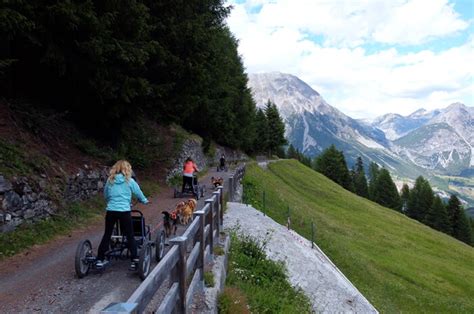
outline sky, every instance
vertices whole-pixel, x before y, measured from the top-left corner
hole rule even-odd
[[[239,53],[243,60],[247,73],[256,73],[276,71],[296,75],[321,94],[328,103],[351,117],[371,119],[386,113],[396,113],[407,115],[421,108],[429,110],[446,107],[455,102],[461,102],[468,106],[474,106],[474,0],[262,0],[231,0],[226,3],[233,7],[226,23],[239,41]]]

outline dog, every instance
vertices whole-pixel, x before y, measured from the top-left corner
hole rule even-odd
[[[191,220],[192,222],[193,216],[192,218],[193,212],[194,212],[197,205],[197,201],[196,200],[192,198],[185,202],[184,201],[185,205],[186,206],[182,207],[181,215],[182,213],[182,224],[187,225]]]
[[[183,209],[186,205],[186,202],[180,202],[176,205],[174,210],[170,212],[166,211],[162,211],[163,217],[163,223],[165,230],[166,235],[169,237],[173,231],[173,235],[176,235],[178,221],[180,220],[180,215]]]
[[[173,232],[173,235],[176,235],[178,221],[179,217],[176,211],[169,212],[167,211],[162,211],[163,217],[163,223],[165,230],[166,236],[169,237]]]
[[[223,185],[223,181],[224,181],[222,177],[211,177],[211,182],[213,186],[214,184],[214,188],[218,188],[216,187],[221,186]]]

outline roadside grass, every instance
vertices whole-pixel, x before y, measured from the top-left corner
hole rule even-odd
[[[226,282],[226,289],[219,299],[219,313],[249,313],[249,309],[254,313],[307,313],[311,312],[311,307],[308,298],[300,291],[293,288],[288,281],[285,268],[283,264],[269,260],[264,252],[265,242],[256,239],[246,235],[238,235],[235,231],[231,233],[232,241],[229,257],[229,270]]]
[[[0,139],[0,174],[4,175],[8,178],[17,175],[30,175],[36,172],[44,172],[51,164],[51,160],[41,154],[34,151],[30,151],[18,144],[12,144]]]
[[[102,197],[97,196],[86,201],[72,203],[66,208],[60,211],[55,215],[49,218],[33,223],[23,224],[14,231],[0,234],[0,260],[4,258],[18,253],[34,245],[45,243],[57,236],[66,234],[75,229],[85,226],[89,223],[103,217],[105,203]]]
[[[225,314],[245,314],[250,313],[248,306],[248,302],[246,297],[244,293],[239,289],[235,287],[225,287],[223,291],[218,298],[218,313]]]
[[[158,193],[160,189],[160,186],[158,182],[151,180],[141,180],[140,182],[140,186],[145,196],[149,197],[153,195]]]
[[[287,207],[291,206],[291,220],[303,222],[291,225],[297,232],[308,239],[311,239],[311,220],[316,226],[315,241],[339,268],[380,312],[427,312],[474,313],[474,249],[467,245],[449,236],[432,229],[399,213],[360,197],[345,190],[322,175],[295,161],[280,161],[269,164],[268,170],[264,170],[254,164],[248,164],[244,181],[245,200],[257,208],[263,210],[262,192],[265,191],[265,213],[283,225],[287,222]]]

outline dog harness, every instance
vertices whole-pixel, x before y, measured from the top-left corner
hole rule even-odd
[[[170,216],[172,220],[176,220],[177,219],[177,215],[176,211],[172,211],[170,214]]]

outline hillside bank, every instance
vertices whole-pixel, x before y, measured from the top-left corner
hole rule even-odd
[[[248,165],[244,184],[244,199],[258,209],[263,210],[276,221],[283,225],[287,223],[288,206],[290,206],[292,226],[296,231],[307,239],[311,238],[311,221],[316,225],[315,239],[318,245],[355,286],[359,289],[376,308],[382,312],[472,312],[474,308],[474,270],[471,265],[474,258],[474,248],[419,223],[401,214],[350,193],[320,174],[295,161],[291,160],[270,163],[266,171],[254,164]],[[265,204],[262,196],[265,190]]]

